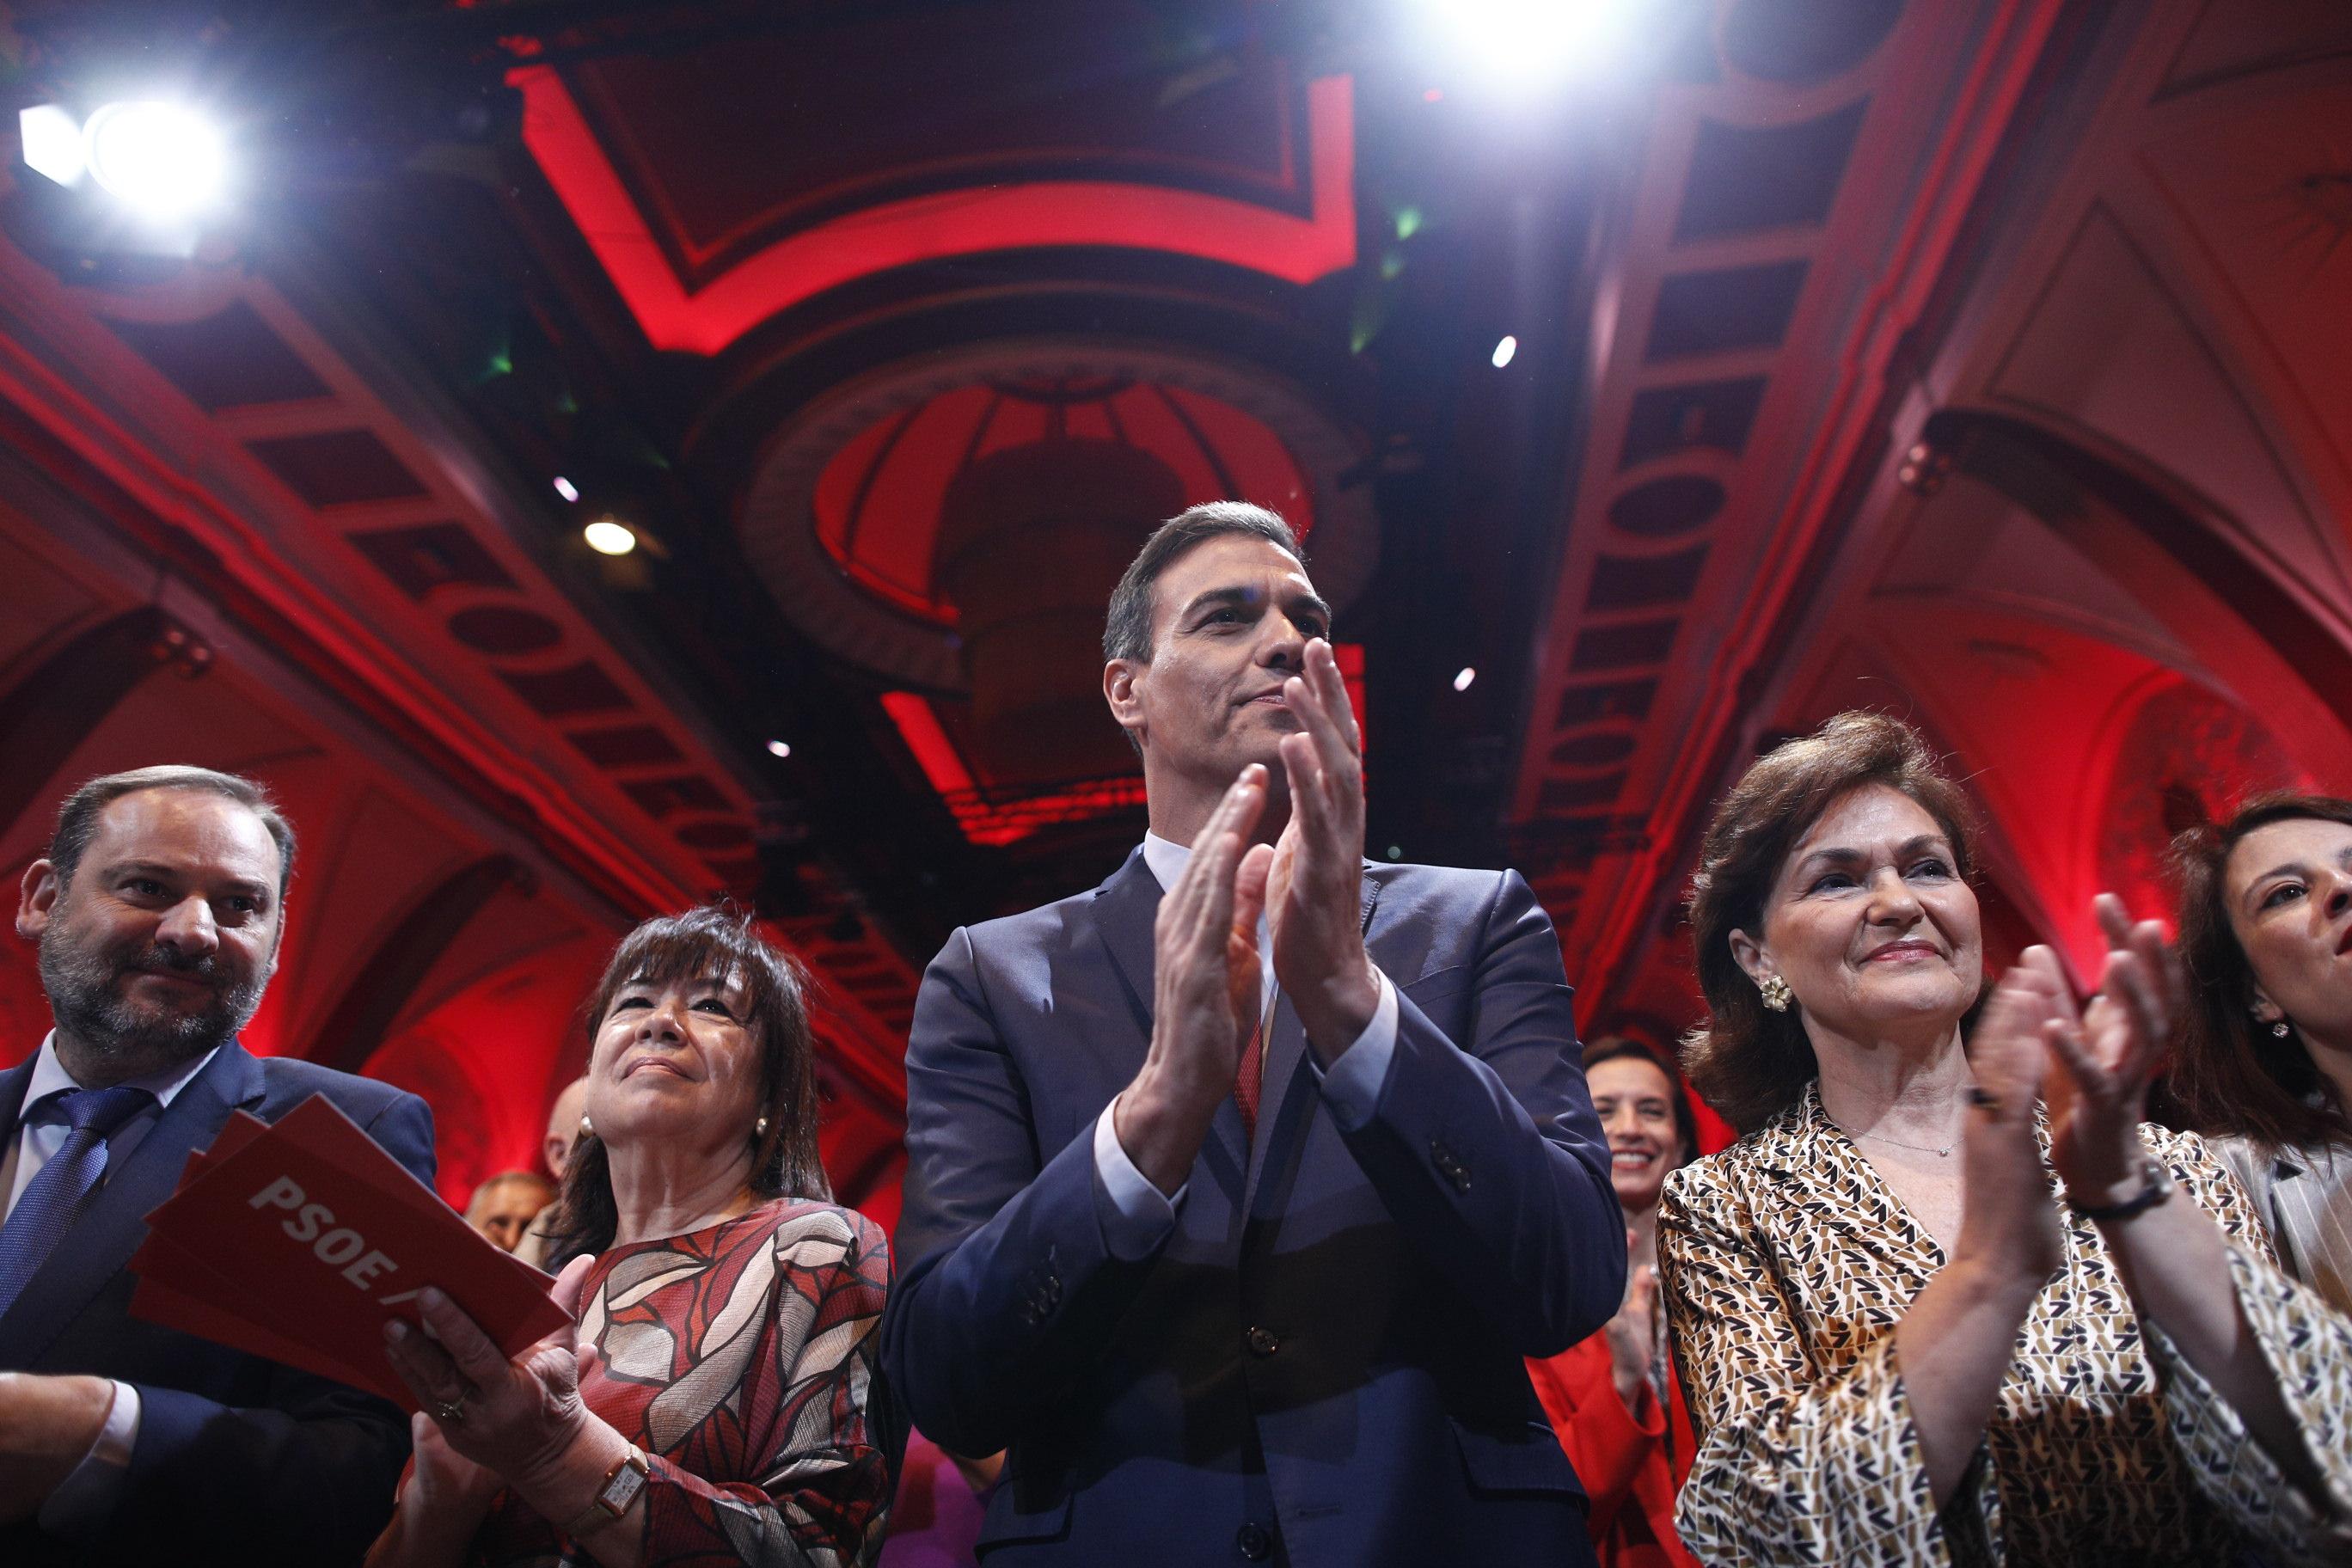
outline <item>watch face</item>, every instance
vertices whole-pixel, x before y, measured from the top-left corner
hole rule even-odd
[[[633,1465],[624,1465],[607,1484],[597,1500],[616,1517],[624,1513],[646,1484],[646,1474]]]

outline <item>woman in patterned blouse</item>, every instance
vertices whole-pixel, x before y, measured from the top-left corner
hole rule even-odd
[[[2110,944],[2097,1001],[2080,1014],[2054,955],[2030,948],[1983,1009],[1981,939],[1964,799],[1913,731],[1888,717],[1850,713],[1759,760],[1719,806],[1703,845],[1691,915],[1709,1020],[1685,1043],[1689,1078],[1747,1136],[1669,1179],[1660,1221],[1661,1269],[1673,1340],[1701,1446],[1676,1515],[1685,1543],[1707,1563],[2221,1564],[2252,1551],[2282,1563],[2331,1561],[2352,1550],[2352,1327],[2275,1268],[2242,1189],[2193,1137],[2141,1126],[2141,1105],[2178,999],[2178,968],[2153,921],[2133,927],[2112,899],[2098,909]]]
[[[2187,1120],[2249,1188],[2287,1268],[2344,1311],[2352,1312],[2352,799],[2283,793],[2250,800],[2221,825],[2194,827],[2175,841],[2172,857],[2181,883],[2180,939],[2193,984],[2168,1086]]]
[[[415,1416],[416,1459],[394,1521],[370,1557],[372,1568],[752,1563],[839,1568],[873,1563],[882,1542],[895,1456],[871,1409],[878,1321],[891,1275],[886,1239],[868,1219],[831,1204],[817,1156],[811,1036],[798,969],[735,916],[709,909],[646,922],[621,942],[593,997],[587,1115],[567,1169],[550,1256],[571,1257],[553,1290],[580,1321],[509,1360],[456,1307],[429,1290],[420,1305],[432,1339],[411,1332],[389,1340],[391,1360],[430,1414]]]

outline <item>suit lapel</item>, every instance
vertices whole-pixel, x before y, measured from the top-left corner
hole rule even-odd
[[[17,1121],[22,1112],[24,1098],[38,1058],[37,1049],[16,1068],[0,1074],[0,1150],[5,1150],[16,1133]]]
[[[1154,923],[1163,890],[1139,847],[1097,892],[1094,906],[1097,929],[1131,1005],[1147,1047],[1152,1026],[1156,951]],[[1250,1153],[1237,1105],[1229,1097],[1212,1121],[1210,1167],[1231,1193],[1238,1193]],[[1139,1055],[1129,1070],[1139,1069],[1142,1060]]]
[[[1139,847],[1097,891],[1093,907],[1097,931],[1112,961],[1112,969],[1124,987],[1132,1008],[1147,1037],[1150,1028],[1155,970],[1154,921],[1163,891]]]
[[[1295,1140],[1286,1135],[1283,1118],[1285,1107],[1295,1100],[1315,1094],[1303,1026],[1288,997],[1279,997],[1271,1029],[1257,1122],[1261,1132],[1250,1152],[1244,1204],[1253,1203],[1269,1154],[1278,1140],[1286,1146]],[[1368,874],[1361,878],[1360,930],[1368,935],[1381,890],[1381,882]],[[1237,1110],[1232,1118],[1237,1137],[1241,1130]]]
[[[172,1194],[190,1152],[211,1142],[234,1108],[260,1101],[262,1089],[259,1064],[233,1039],[180,1092],[120,1168],[110,1172],[106,1184],[0,1321],[0,1366],[21,1368],[31,1365],[73,1318],[122,1268],[146,1235],[145,1215]]]

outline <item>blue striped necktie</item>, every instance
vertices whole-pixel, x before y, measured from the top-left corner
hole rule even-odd
[[[107,1139],[118,1127],[155,1100],[147,1089],[120,1086],[102,1089],[65,1091],[55,1102],[70,1128],[61,1146],[28,1184],[0,1232],[0,1314],[10,1308],[96,1192],[107,1167]]]

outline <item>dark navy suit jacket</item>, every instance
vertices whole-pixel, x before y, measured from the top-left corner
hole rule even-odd
[[[1294,1011],[1280,1005],[1270,1041],[1255,1147],[1232,1103],[1218,1112],[1168,1240],[1139,1262],[1109,1253],[1091,1140],[1094,1121],[1143,1063],[1150,1037],[1158,882],[1139,852],[1095,891],[955,933],[924,976],[909,1049],[908,1177],[898,1243],[903,1268],[884,1320],[884,1365],[919,1428],[952,1452],[1012,1454],[980,1542],[992,1566],[1048,1562],[1147,1568],[1284,1557],[1300,1568],[1591,1562],[1581,1493],[1521,1363],[1558,1352],[1605,1323],[1621,1301],[1626,1251],[1605,1143],[1584,1087],[1557,940],[1548,919],[1517,874],[1368,864],[1363,911],[1369,952],[1400,993],[1396,1050],[1370,1123],[1344,1132],[1325,1103]]]
[[[421,1099],[386,1085],[297,1060],[257,1058],[231,1040],[179,1092],[0,1321],[0,1370],[102,1375],[135,1385],[142,1401],[140,1430],[119,1506],[95,1553],[48,1537],[33,1525],[0,1530],[0,1562],[14,1563],[330,1564],[357,1562],[388,1519],[409,1445],[406,1419],[389,1402],[130,1316],[134,1278],[123,1266],[146,1236],[145,1215],[173,1193],[189,1153],[209,1144],[235,1109],[272,1121],[314,1093],[322,1093],[413,1173],[429,1182],[434,1169],[431,1111]],[[15,1136],[33,1059],[0,1076],[0,1146]]]

